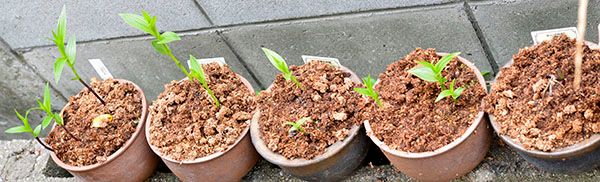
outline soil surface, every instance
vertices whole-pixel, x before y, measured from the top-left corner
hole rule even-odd
[[[361,95],[353,91],[353,87],[365,87],[350,80],[350,73],[344,72],[338,68],[325,63],[315,61],[299,66],[289,66],[295,76],[302,83],[302,89],[298,88],[293,82],[285,80],[281,73],[277,75],[270,91],[261,91],[257,99],[261,113],[259,121],[261,136],[269,149],[289,159],[301,158],[306,159],[311,159],[325,152],[328,147],[336,142],[344,140],[348,135],[351,127],[362,123],[363,118],[361,114],[367,103]],[[293,122],[305,117],[311,117],[310,121],[305,122],[302,126],[306,132],[288,132],[291,127],[287,122]]]
[[[173,81],[165,86],[165,91],[161,93],[150,108],[151,119],[150,132],[150,143],[166,156],[177,161],[192,160],[226,150],[240,137],[241,133],[249,127],[248,123],[255,109],[255,93],[251,92],[228,66],[223,66],[213,63],[203,66],[209,87],[221,103],[221,107],[217,107],[206,91],[196,79],[192,82],[188,80],[179,81]]]
[[[493,115],[500,126],[500,133],[509,136],[522,144],[525,148],[546,151],[551,151],[578,143],[596,133],[600,133],[600,51],[592,50],[585,46],[582,67],[583,74],[580,91],[573,88],[574,72],[575,39],[570,39],[565,35],[561,35],[533,47],[522,49],[513,57],[514,63],[509,67],[502,68],[501,73],[492,87],[492,93],[486,97],[486,103],[484,107],[487,112]]]
[[[372,114],[369,121],[375,135],[392,149],[408,152],[422,152],[433,151],[450,143],[461,136],[472,123],[481,109],[481,102],[486,93],[484,89],[479,83],[473,70],[455,58],[449,63],[442,73],[448,81],[446,87],[450,85],[450,80],[456,80],[455,88],[462,87],[466,88],[455,103],[451,98],[446,98],[438,102],[434,102],[441,90],[438,84],[424,81],[408,73],[410,69],[418,65],[418,62],[426,60],[435,63],[441,58],[433,49],[425,50],[418,48],[404,58],[389,65],[384,73],[380,74],[378,83],[375,88],[384,104],[383,108],[372,105],[370,109]]]
[[[86,87],[76,95],[69,98],[69,104],[63,114],[63,118],[65,126],[79,141],[71,137],[67,134],[63,128],[56,126],[47,137],[46,142],[53,148],[55,153],[60,160],[67,164],[75,166],[85,166],[103,162],[111,155],[123,146],[130,138],[135,131],[142,113],[142,94],[130,83],[123,83],[113,79],[109,79],[102,81],[96,79],[92,79],[91,86],[106,102],[106,106],[103,106],[97,98]],[[106,122],[106,126],[102,127],[91,127],[92,121],[95,117],[103,114],[110,114],[114,117],[112,121]]]

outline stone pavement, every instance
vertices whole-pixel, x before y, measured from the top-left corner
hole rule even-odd
[[[171,44],[178,58],[185,59],[189,53],[199,57],[224,57],[233,70],[247,78],[257,90],[270,86],[276,72],[259,49],[263,46],[279,52],[291,64],[301,64],[300,55],[313,55],[339,58],[342,63],[360,75],[379,75],[389,63],[401,58],[416,47],[431,47],[444,52],[460,51],[462,56],[474,62],[480,70],[495,73],[521,48],[532,44],[530,31],[576,26],[576,1],[572,0],[502,0],[369,0],[331,0],[309,1],[285,0],[199,0],[111,1],[37,0],[5,0],[0,8],[0,122],[1,131],[18,123],[13,110],[23,111],[27,108],[35,105],[34,99],[40,97],[45,82],[51,82],[55,110],[60,110],[68,98],[83,88],[80,84],[69,80],[71,72],[66,70],[60,83],[54,84],[52,73],[52,63],[57,56],[56,50],[45,37],[50,37],[61,7],[66,3],[68,19],[68,34],[78,36],[78,70],[84,79],[97,76],[86,59],[101,58],[114,76],[135,82],[144,90],[150,102],[163,90],[163,84],[185,77],[167,57],[154,53],[149,43],[149,37],[123,23],[117,13],[138,13],[143,9],[158,17],[157,25],[161,31],[174,31],[182,35],[182,40]],[[503,146],[496,145],[486,162],[464,179],[482,181],[489,180],[540,180],[549,179],[598,180],[598,171],[572,176],[552,175],[535,170]],[[0,156],[1,179],[10,180],[22,179],[59,180],[40,175],[39,165],[45,166],[47,155],[33,150],[33,145],[21,140],[7,141],[28,136],[0,134],[0,148],[11,148]],[[376,166],[372,170],[365,167],[356,174],[355,180],[368,180],[378,177],[391,180],[406,180],[403,176],[393,172],[389,165]],[[600,21],[600,0],[589,0],[587,41],[598,42],[597,26]],[[248,180],[290,179],[270,164],[263,162],[248,176]],[[21,168],[13,167],[17,158],[20,163],[39,164],[36,168],[22,168],[34,174],[20,173]],[[172,179],[172,174],[158,173],[155,179]],[[33,116],[32,121],[38,121],[40,116]]]

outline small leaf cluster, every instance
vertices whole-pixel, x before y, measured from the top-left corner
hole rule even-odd
[[[4,132],[13,134],[16,133],[30,133],[34,138],[39,136],[42,130],[46,128],[50,125],[53,119],[58,125],[63,125],[62,119],[58,113],[53,113],[51,109],[51,103],[50,92],[48,84],[45,85],[44,92],[43,101],[36,100],[39,106],[39,107],[29,109],[25,112],[25,116],[15,110],[16,115],[23,124],[24,125],[17,126],[8,129]],[[30,124],[28,119],[30,112],[36,110],[40,110],[45,112],[46,116],[42,120],[40,124],[33,129]]]
[[[309,117],[303,117],[294,122],[287,122],[284,124],[289,125],[292,127],[287,131],[291,134],[297,132],[302,132],[300,133],[306,134],[304,128],[301,126],[308,121],[312,121],[313,120]]]
[[[435,83],[437,82],[442,90],[436,99],[435,102],[439,101],[446,97],[451,97],[455,102],[461,94],[464,89],[464,87],[454,88],[454,81],[452,81],[448,89],[445,85],[448,80],[442,75],[442,71],[446,68],[447,64],[457,56],[461,53],[457,52],[443,56],[435,65],[427,61],[422,61],[418,62],[418,66],[409,70],[409,73],[416,76],[421,79],[426,81]]]
[[[276,52],[266,48],[262,48],[263,51],[266,56],[273,66],[281,72],[282,72],[284,78],[288,81],[292,81],[297,87],[302,88],[301,84],[292,73],[289,69],[287,64],[283,58],[277,53]]]
[[[203,87],[208,93],[217,107],[220,107],[220,103],[216,96],[214,94],[212,90],[208,87],[208,83],[203,69],[201,65],[197,62],[197,60],[194,56],[190,55],[190,71],[191,77],[199,81],[200,83]]]
[[[59,52],[61,56],[57,58],[54,64],[54,76],[56,83],[58,83],[65,65],[68,65],[73,72],[75,76],[73,80],[77,79],[81,79],[74,67],[76,60],[76,40],[75,36],[71,36],[68,41],[68,43],[65,47],[65,38],[67,37],[66,32],[66,10],[64,6],[59,17],[57,26],[56,30],[52,31],[53,38],[49,40],[54,42],[57,47]]]
[[[376,80],[371,78],[371,77],[370,73],[367,77],[362,78],[363,84],[364,84],[366,88],[354,88],[354,91],[362,95],[372,98],[376,103],[378,107],[383,107],[382,103],[379,98],[379,94],[374,90],[374,85],[376,82]]]

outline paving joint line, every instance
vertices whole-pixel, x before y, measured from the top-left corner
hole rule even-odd
[[[482,47],[487,60],[491,67],[494,73],[493,77],[494,76],[499,72],[499,68],[498,65],[493,56],[493,54],[490,49],[490,47],[485,38],[482,31],[468,2],[465,1],[463,4],[464,9],[467,14],[468,19],[471,24]]]
[[[199,4],[197,0],[193,0],[193,1],[196,6],[207,20],[210,25],[213,26],[214,26],[214,23],[210,18],[203,7]]]
[[[251,69],[249,67],[247,64],[237,52],[230,43],[228,37],[227,37],[220,32],[222,31],[217,30],[216,32],[219,37],[221,37],[226,45],[232,52],[242,65],[248,72],[250,75],[255,81],[261,89],[265,89],[265,88],[261,82]]]

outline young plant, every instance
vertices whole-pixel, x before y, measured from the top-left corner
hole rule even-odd
[[[64,6],[59,17],[57,26],[56,30],[52,30],[53,39],[49,39],[54,42],[57,47],[59,52],[61,56],[57,58],[54,64],[54,79],[58,85],[62,72],[64,68],[65,64],[69,67],[75,76],[72,80],[77,80],[86,87],[89,91],[93,93],[98,100],[104,105],[106,105],[105,101],[81,78],[75,68],[76,56],[76,40],[75,36],[71,36],[68,41],[68,43],[65,48],[66,28],[66,10]]]
[[[288,122],[284,124],[292,126],[291,127],[288,131],[289,134],[294,135],[295,135],[296,132],[300,132],[304,134],[306,134],[304,129],[302,126],[305,122],[310,121],[311,121],[311,118],[309,117],[305,117],[301,118],[295,122]]]
[[[262,49],[264,53],[271,63],[275,68],[282,72],[284,78],[288,81],[292,81],[298,88],[302,88],[301,84],[292,73],[289,69],[287,64],[283,58],[277,53],[271,50],[266,48],[262,48]]]
[[[380,101],[378,93],[374,90],[374,85],[376,81],[376,80],[371,78],[370,74],[366,77],[362,78],[364,84],[366,88],[354,88],[354,91],[362,95],[372,98],[376,103],[379,108],[383,107],[382,102]]]
[[[34,108],[30,109],[28,109],[25,114],[25,116],[22,116],[19,112],[15,110],[15,112],[18,118],[22,121],[23,125],[10,128],[6,130],[5,129],[5,133],[13,134],[18,133],[30,133],[36,140],[39,143],[45,148],[48,150],[53,152],[54,150],[39,138],[39,134],[40,134],[42,129],[46,128],[50,123],[51,122],[45,119],[44,119],[40,125],[39,125],[33,129],[29,123],[28,117],[30,112],[31,111],[36,109]]]
[[[123,22],[124,21],[131,26],[151,35],[157,38],[151,42],[153,48],[160,54],[168,55],[172,60],[189,79],[193,81],[192,77],[181,63],[173,54],[170,47],[167,44],[171,42],[180,40],[180,37],[176,33],[168,31],[167,32],[159,33],[157,29],[155,24],[157,19],[156,16],[150,16],[146,11],[142,11],[142,16],[135,14],[123,13],[118,15],[122,18]]]
[[[64,125],[64,123],[59,113],[56,113],[52,112],[51,101],[51,97],[50,93],[49,84],[47,83],[44,89],[43,102],[42,102],[38,99],[36,99],[36,103],[37,102],[39,107],[35,108],[32,109],[35,110],[40,110],[45,112],[46,114],[42,121],[43,128],[47,128],[45,127],[53,120],[55,121],[58,126],[65,130],[68,135],[72,138],[78,141],[82,141],[79,138],[74,136]]]
[[[455,102],[465,88],[460,87],[454,90],[454,81],[451,82],[450,87],[452,88],[448,89],[446,88],[445,84],[448,80],[442,75],[442,71],[446,68],[447,64],[457,56],[461,53],[457,52],[453,53],[443,56],[434,66],[432,63],[425,61],[420,61],[418,66],[409,70],[409,73],[416,76],[421,79],[430,82],[437,82],[442,90],[434,102],[437,102],[446,97],[452,97]]]
[[[197,61],[195,57],[191,55],[190,56],[190,67],[191,77],[194,78],[200,82],[200,83],[207,92],[211,97],[213,101],[218,108],[220,107],[220,103],[216,96],[214,94],[212,90],[208,87],[208,83],[205,77],[204,71],[202,67]]]

